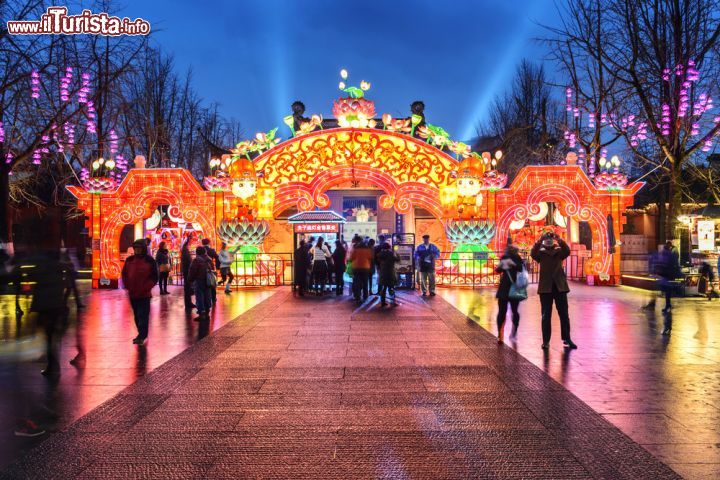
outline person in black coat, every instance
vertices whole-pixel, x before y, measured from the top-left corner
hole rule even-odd
[[[195,305],[192,303],[192,286],[188,280],[190,265],[192,261],[192,255],[190,251],[190,245],[191,237],[188,236],[184,242],[181,249],[181,269],[183,278],[184,294],[184,300],[185,310],[187,314],[191,313]]]
[[[310,267],[310,246],[303,240],[301,240],[298,247],[295,251],[293,256],[294,276],[294,283],[300,296],[304,296],[305,290],[307,289],[308,271]]]
[[[380,246],[380,250],[374,259],[377,263],[378,277],[378,287],[381,298],[381,305],[386,307],[386,295],[389,293],[393,305],[397,305],[395,293],[395,288],[397,281],[396,264],[400,262],[400,256],[395,252],[393,252],[391,245],[384,241]]]
[[[498,264],[498,266],[495,271],[500,274],[500,281],[496,296],[498,303],[497,325],[498,329],[498,343],[502,343],[504,339],[504,328],[507,312],[508,305],[510,305],[512,312],[512,321],[513,325],[510,337],[511,341],[516,338],[520,317],[518,310],[520,299],[510,299],[509,294],[512,283],[516,281],[519,273],[523,271],[524,263],[517,248],[511,245],[508,245]]]
[[[332,254],[332,261],[333,263],[336,295],[339,296],[343,294],[344,286],[344,277],[346,266],[346,259],[347,251],[340,239],[335,241],[336,248]]]

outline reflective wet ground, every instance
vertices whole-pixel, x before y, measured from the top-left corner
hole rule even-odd
[[[0,468],[57,431],[67,428],[74,421],[117,394],[144,375],[166,362],[202,338],[274,293],[270,290],[248,290],[225,296],[220,290],[219,301],[209,322],[201,324],[184,315],[182,288],[170,287],[171,295],[152,298],[149,339],[145,347],[139,348],[130,342],[137,335],[126,293],[119,290],[93,291],[90,295],[88,282],[80,282],[81,295],[86,306],[80,317],[81,339],[85,345],[87,362],[81,370],[68,364],[76,354],[78,318],[72,301],[70,325],[62,340],[61,349],[62,375],[54,381],[39,374],[44,365],[40,358],[45,347],[42,333],[32,337],[32,317],[26,314],[16,321],[14,296],[2,296],[0,306],[0,391]],[[19,438],[13,434],[17,421],[23,418],[32,418],[49,432],[45,436],[34,438]],[[27,312],[29,299],[22,296],[20,301],[22,309]]]
[[[630,437],[686,478],[720,478],[720,302],[697,298],[675,299],[671,315],[662,314],[664,299],[658,299],[655,309],[642,310],[652,296],[647,292],[626,287],[604,288],[571,285],[572,291],[569,298],[572,336],[580,349],[564,355],[559,335],[559,322],[554,314],[552,349],[546,356],[541,350],[540,307],[538,297],[532,294],[520,307],[521,321],[517,342],[507,342],[509,346],[547,373]],[[497,335],[495,302],[492,291],[439,290],[441,295],[485,329]],[[672,327],[670,336],[661,334],[668,325]]]
[[[675,409],[697,416],[701,402],[675,393],[661,372],[703,358],[695,353],[672,352],[687,328],[676,325],[685,305],[679,306],[669,344],[655,348],[659,335],[645,317],[634,315],[643,297],[622,289],[576,287],[573,294],[574,336],[581,349],[564,355],[556,338],[546,360],[540,353],[534,299],[524,304],[518,349],[540,367],[534,365],[507,346],[498,346],[493,336],[483,329],[494,309],[491,291],[440,292],[452,302],[403,294],[401,307],[381,309],[376,301],[356,310],[348,300],[332,297],[295,299],[284,289],[259,293],[273,296],[197,344],[183,351],[78,421],[66,426],[4,472],[7,477],[41,478],[49,470],[64,478],[378,478],[673,478],[674,473],[609,423],[623,418],[664,446],[678,441],[669,431],[653,427],[653,418],[672,414],[637,409],[675,403]],[[150,357],[153,348],[171,351],[176,340],[180,351],[197,337],[194,325],[171,313],[164,348],[151,340],[144,355],[122,346],[103,369],[110,370],[130,363],[137,376],[137,357]],[[712,441],[676,446],[685,463],[665,460],[691,479],[713,474]],[[128,341],[135,333],[126,326],[121,334],[113,333],[119,322],[130,322],[126,312],[98,317],[97,323],[110,322],[94,333]],[[543,368],[579,395],[594,393],[595,407],[636,405],[604,418],[544,373]],[[121,292],[94,292],[104,305],[126,310]],[[221,299],[228,316],[239,299]],[[35,367],[12,381],[38,378]],[[70,397],[57,402],[56,409],[73,409]],[[643,370],[654,374],[663,387],[641,377]],[[716,363],[709,360],[698,366],[710,375]],[[697,392],[718,382],[693,383]],[[163,302],[181,302],[180,298],[154,300],[161,308]],[[713,399],[702,402],[708,413],[714,408]],[[714,332],[708,319],[705,328],[710,339]],[[578,320],[580,310],[588,313],[584,322]],[[85,392],[102,391],[87,384]],[[667,374],[679,382],[681,373]],[[61,378],[60,386],[73,383]]]

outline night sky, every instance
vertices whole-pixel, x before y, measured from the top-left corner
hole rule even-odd
[[[543,62],[544,50],[533,39],[545,33],[540,24],[552,24],[556,18],[553,0],[441,1],[367,1],[305,0],[301,1],[129,0],[122,13],[132,18],[141,17],[151,22],[154,42],[174,55],[178,73],[193,67],[195,88],[206,102],[219,102],[222,114],[240,119],[247,136],[279,126],[283,139],[290,134],[282,122],[294,100],[302,100],[307,107],[306,114],[318,113],[331,118],[332,100],[338,96],[339,69],[349,70],[349,85],[359,85],[361,79],[373,84],[366,97],[374,100],[378,115],[408,116],[411,101],[424,100],[428,122],[444,127],[457,140],[467,140],[475,136],[475,125],[484,116],[495,93],[504,91],[518,62],[524,57]]]

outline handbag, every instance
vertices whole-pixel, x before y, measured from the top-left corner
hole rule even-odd
[[[515,284],[520,288],[526,289],[529,283],[529,277],[526,269],[524,265],[523,264],[522,270],[517,274]]]
[[[206,283],[208,287],[212,288],[216,288],[217,286],[217,278],[215,274],[214,270],[211,270],[209,268],[206,274]]]
[[[509,290],[508,297],[513,300],[526,300],[528,296],[526,287],[520,287],[517,283],[512,280],[512,278],[506,270],[506,273],[511,283],[510,289]]]

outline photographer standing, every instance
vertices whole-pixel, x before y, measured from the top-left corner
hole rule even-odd
[[[560,319],[561,327],[561,335],[565,348],[576,350],[577,346],[572,341],[570,335],[570,324],[568,310],[567,294],[569,290],[566,274],[563,267],[563,262],[570,254],[570,246],[556,234],[551,232],[546,232],[532,248],[531,257],[540,265],[538,292],[541,302],[542,330],[543,340],[542,349],[548,350],[551,336],[551,322],[552,306],[554,301]]]

